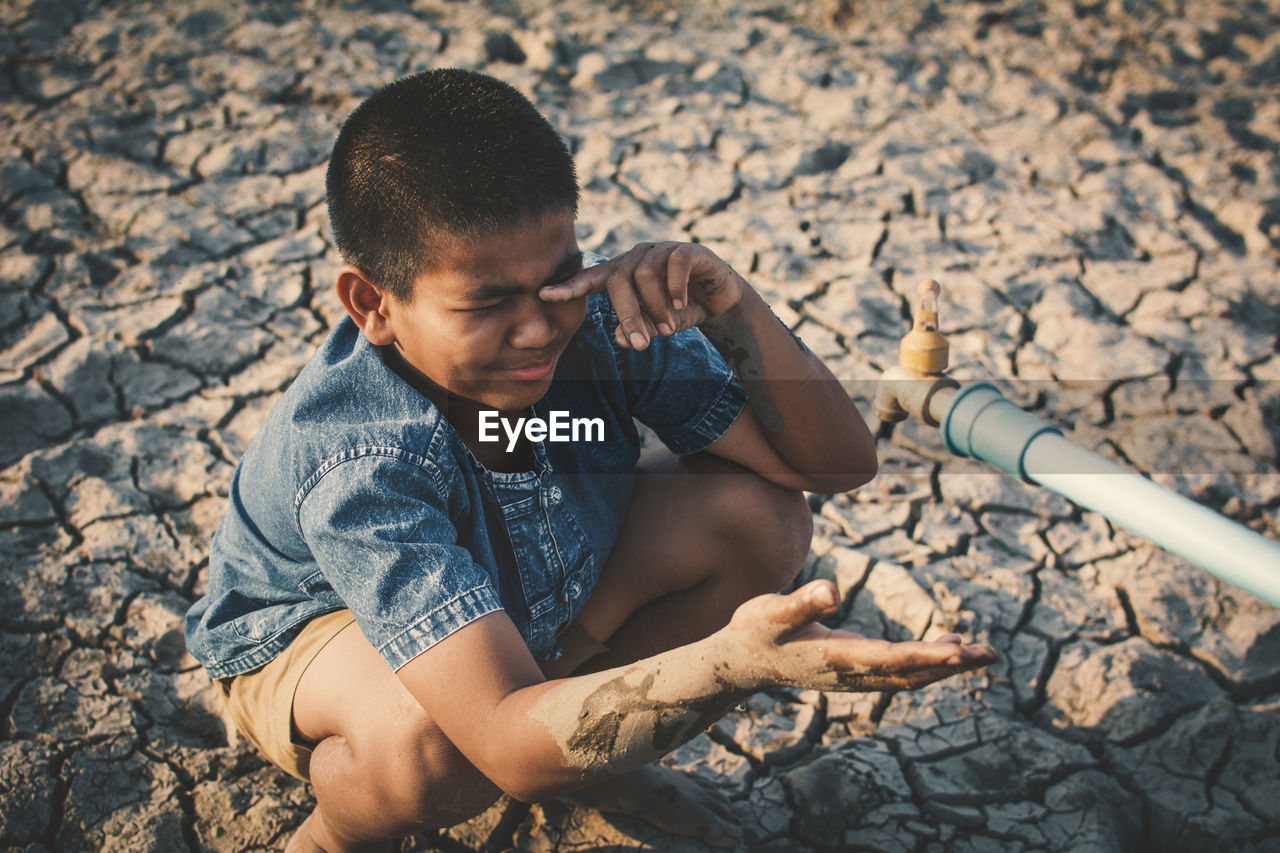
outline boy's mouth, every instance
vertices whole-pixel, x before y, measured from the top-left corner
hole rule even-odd
[[[502,369],[508,374],[519,380],[528,381],[533,381],[545,378],[552,372],[557,361],[557,356],[553,355],[541,360],[525,362],[519,365]]]

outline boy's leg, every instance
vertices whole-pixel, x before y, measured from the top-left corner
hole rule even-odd
[[[608,647],[608,652],[591,659],[581,671],[613,667],[701,639],[727,624],[737,606],[755,595],[778,592],[796,577],[808,552],[812,533],[812,515],[802,493],[775,485],[736,464],[705,453],[680,457],[658,448],[647,452],[638,465],[632,507],[595,588],[576,621],[582,630]]]
[[[494,803],[501,792],[456,750],[353,623],[329,642],[303,674],[293,701],[294,726],[301,740],[317,742],[310,760],[310,777],[318,805],[291,840],[287,851],[396,850],[400,839],[422,829],[448,826],[465,821]],[[380,835],[385,842],[353,841]]]
[[[703,638],[727,624],[737,606],[753,596],[780,591],[794,579],[808,554],[813,520],[803,494],[777,486],[735,464],[707,454],[677,457],[663,449],[647,453],[638,468],[633,502],[623,528],[592,595],[576,621],[590,636],[604,641],[609,650],[586,661],[575,672],[594,671],[624,664]],[[638,817],[674,834],[698,837],[716,846],[733,844],[738,832],[729,801],[717,787],[697,777],[652,765],[565,797],[569,802]]]

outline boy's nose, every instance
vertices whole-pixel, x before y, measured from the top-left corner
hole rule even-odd
[[[508,342],[514,349],[537,349],[545,347],[556,338],[556,330],[547,307],[539,301],[539,304],[528,306],[517,319],[508,336]]]

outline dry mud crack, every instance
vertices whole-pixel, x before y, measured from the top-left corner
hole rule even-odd
[[[922,3],[615,2],[139,3],[4,1],[0,101],[6,131],[0,163],[0,847],[29,850],[277,850],[309,809],[310,792],[226,735],[209,682],[182,647],[181,616],[203,587],[206,544],[223,510],[231,468],[273,401],[342,312],[328,288],[336,263],[323,206],[323,165],[339,120],[370,90],[408,72],[444,65],[485,69],[525,90],[572,143],[584,188],[579,242],[605,254],[649,238],[699,239],[735,264],[865,405],[879,371],[893,362],[917,280],[939,278],[957,377],[994,377],[1016,400],[1068,428],[1072,438],[1280,539],[1280,16],[1273,4],[1139,0]],[[812,496],[817,532],[806,573],[834,578],[849,597],[839,622],[894,639],[959,631],[996,645],[1002,657],[991,669],[901,696],[774,692],[760,695],[666,760],[716,778],[734,798],[750,850],[1273,850],[1280,846],[1280,613],[1059,498],[948,457],[925,428],[881,429],[879,479],[849,496]],[[701,849],[639,825],[557,805],[500,804],[470,823],[405,843],[414,850]]]

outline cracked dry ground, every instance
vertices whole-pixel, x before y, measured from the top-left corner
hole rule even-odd
[[[324,4],[5,2],[0,100],[5,129],[0,189],[0,847],[35,850],[253,850],[278,848],[309,807],[310,792],[226,736],[208,680],[183,649],[180,617],[204,584],[204,548],[224,507],[231,467],[271,404],[341,312],[327,287],[336,267],[322,201],[324,160],[339,121],[366,93],[404,73],[441,64],[481,68],[525,90],[572,142],[584,184],[583,247],[611,253],[641,238],[697,238],[733,262],[866,404],[872,378],[892,361],[916,281],[938,277],[958,377],[995,377],[1012,396],[1095,447],[1277,539],[1279,430],[1280,18],[1266,3],[1122,2],[712,4],[547,2]],[[735,801],[751,850],[1273,850],[1280,846],[1280,614],[1053,495],[947,457],[926,427],[880,430],[881,476],[854,494],[812,497],[818,527],[807,574],[835,577],[849,599],[837,622],[874,635],[929,637],[953,629],[994,644],[1002,658],[989,670],[898,696],[775,692],[757,697],[667,760],[716,777]],[[468,824],[411,841],[412,849],[694,849],[640,825],[551,804],[523,811],[505,802]]]

